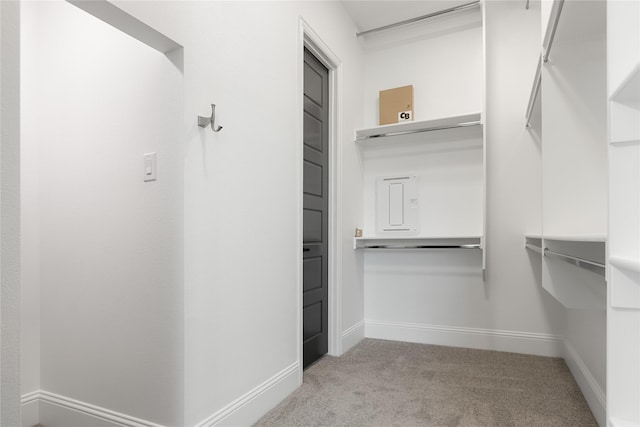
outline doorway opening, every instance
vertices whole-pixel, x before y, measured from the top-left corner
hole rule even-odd
[[[96,417],[115,424],[134,418],[174,426],[182,423],[183,311],[183,147],[183,103],[182,47],[137,21],[123,32],[118,24],[133,24],[133,18],[108,2],[66,2],[21,2],[21,129],[21,247],[22,424],[96,425]],[[147,156],[153,159],[154,180],[147,176]],[[148,388],[150,377],[160,385]]]
[[[328,244],[329,187],[328,183],[329,177],[329,70],[305,47],[304,54],[304,107],[303,130],[303,314],[303,368],[307,367],[319,359],[328,352]]]
[[[316,64],[327,71],[327,78],[325,82],[326,96],[326,126],[323,130],[327,139],[327,162],[324,192],[327,196],[328,202],[324,226],[327,233],[327,254],[324,263],[327,290],[326,291],[325,329],[327,338],[327,354],[337,356],[342,355],[342,290],[341,283],[342,249],[340,244],[341,226],[341,208],[338,202],[341,197],[340,177],[342,156],[337,143],[340,125],[339,116],[339,92],[338,87],[340,80],[341,62],[332,51],[303,19],[300,19],[300,67],[300,112],[310,126],[305,130],[304,118],[301,121],[300,137],[301,141],[300,160],[301,193],[308,192],[309,188],[304,189],[306,180],[321,177],[317,165],[310,164],[304,165],[304,151],[310,151],[303,142],[305,137],[313,139],[312,133],[322,132],[315,117],[311,119],[304,111],[304,97],[305,77],[317,75],[315,71],[309,74],[304,71],[304,56],[312,55]],[[309,213],[304,217],[304,200],[300,201],[301,235],[300,242],[302,255],[300,265],[299,325],[300,329],[299,359],[301,363],[300,380],[302,380],[302,365],[309,365],[304,359],[304,341],[312,339],[314,328],[318,331],[317,325],[305,326],[303,308],[306,304],[304,300],[305,288],[303,275],[315,272],[321,263],[317,261],[311,261],[304,254],[311,255],[312,251],[304,243],[304,221],[312,221],[314,214],[318,220],[318,214]],[[316,306],[306,312],[307,317],[312,317],[312,312],[322,312],[322,307]],[[305,258],[308,267],[305,273]],[[301,194],[302,198],[308,197]]]

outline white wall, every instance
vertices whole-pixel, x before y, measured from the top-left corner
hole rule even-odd
[[[543,149],[544,182],[543,224],[545,235],[606,235],[607,202],[606,89],[605,35],[596,36],[590,35],[577,42],[573,41],[553,44],[553,60],[546,64],[543,69],[542,97],[543,119]],[[565,11],[567,19],[579,19]]]
[[[494,308],[494,322],[502,328],[544,334],[561,335],[564,318],[561,305],[541,288],[540,265],[539,256],[524,249],[524,234],[541,232],[542,180],[540,134],[526,129],[524,116],[533,80],[541,44],[539,3],[533,1],[529,10],[516,3],[506,1],[486,2],[487,86],[487,203],[488,231],[487,278],[491,299],[497,304]]]
[[[486,1],[486,57],[487,77],[486,100],[487,225],[486,236],[487,266],[483,282],[481,255],[473,252],[367,253],[365,266],[367,335],[388,338],[551,355],[562,355],[560,336],[563,319],[562,307],[540,287],[540,259],[531,256],[524,248],[524,234],[533,230],[540,231],[541,211],[540,136],[528,132],[524,126],[524,116],[540,44],[539,21],[539,4],[527,11],[521,3]],[[382,49],[367,54],[365,80],[365,122],[374,119],[377,90],[401,84],[412,84],[416,87],[415,106],[417,120],[481,111],[483,104],[482,60],[483,34],[478,20],[464,14],[458,19],[469,26],[458,32],[435,31],[431,39],[412,38],[392,53]],[[388,64],[384,58],[394,59]]]
[[[22,188],[25,249],[22,253],[24,316],[35,315],[24,322],[23,393],[37,389],[163,425],[182,426],[183,348],[183,208],[183,139],[181,135],[182,97],[182,74],[167,57],[65,2],[25,2],[22,6],[26,32],[22,75],[25,94],[22,100],[24,170]],[[144,183],[143,153],[156,152],[158,159],[158,181]],[[41,412],[39,420],[47,426],[64,422],[45,419],[47,413]]]
[[[19,366],[20,350],[19,309],[20,304],[19,271],[19,233],[20,229],[19,174],[19,152],[20,132],[19,128],[20,80],[19,48],[20,34],[20,11],[18,2],[0,2],[0,183],[2,187],[0,198],[0,377],[0,425],[19,425],[19,393],[20,385]]]
[[[40,160],[38,137],[42,130],[27,118],[21,126],[21,218],[21,303],[20,307],[21,323],[21,394],[38,390],[40,386],[40,250],[39,172]],[[39,13],[36,8],[32,7],[23,11],[21,26],[21,68],[25,74],[22,79],[21,94],[21,104],[28,108],[32,106],[34,112],[38,111],[33,107],[38,105],[39,85],[34,79],[34,72],[37,68],[38,49],[39,45],[38,18]],[[30,425],[38,424],[36,418]]]
[[[602,240],[607,234],[608,184],[606,129],[607,119],[606,88],[605,3],[576,1],[565,3],[549,60],[543,67],[542,76],[543,206],[543,235],[548,236],[596,236]],[[605,424],[606,356],[606,286],[604,274],[599,274],[572,267],[565,262],[544,258],[543,282],[551,289],[572,285],[585,294],[590,289],[600,297],[594,299],[597,303],[582,308],[600,308],[579,310],[567,309],[565,315],[566,360],[583,392],[596,418],[601,425]],[[604,244],[600,244],[600,253],[590,258],[604,260]],[[576,301],[584,295],[576,294]]]
[[[412,25],[403,29],[375,34],[366,38],[364,110],[364,127],[378,126],[379,91],[406,85],[414,85],[414,120],[424,120],[480,112],[483,106],[483,87],[482,26],[479,8]]]
[[[545,354],[559,354],[557,335],[563,333],[564,311],[540,286],[539,260],[523,249],[523,234],[541,227],[540,147],[535,135],[524,130],[524,113],[540,44],[538,5],[529,10],[514,2],[486,2],[487,48],[487,273],[483,282],[478,252],[375,256],[367,258],[365,296],[362,253],[352,250],[353,227],[362,226],[362,166],[353,139],[353,129],[376,124],[378,90],[413,83],[416,90],[416,120],[480,111],[483,105],[481,28],[473,14],[464,13],[463,26],[448,32],[443,21],[431,35],[410,33],[411,43],[400,42],[397,34],[372,41],[364,57],[352,23],[339,2],[115,2],[118,6],[184,46],[184,99],[166,104],[184,111],[184,123],[162,143],[156,118],[145,101],[153,99],[157,80],[173,82],[181,76],[147,71],[126,94],[127,110],[107,103],[116,92],[114,82],[73,94],[91,106],[97,91],[107,116],[120,112],[141,123],[137,141],[153,135],[158,146],[128,146],[92,145],[101,134],[118,130],[75,120],[71,138],[52,140],[59,118],[72,112],[56,104],[40,106],[53,114],[42,122],[41,175],[55,169],[56,178],[39,180],[42,301],[42,388],[158,422],[175,425],[249,424],[298,385],[301,233],[298,211],[301,201],[300,18],[304,18],[341,61],[339,102],[342,191],[342,323],[339,330],[351,332],[366,319],[399,324],[389,335],[400,339],[406,325],[426,331],[433,342]],[[120,76],[119,84],[142,70],[120,69],[121,61],[106,62],[105,49],[81,49],[89,59],[94,73]],[[157,151],[176,164],[161,164],[159,182],[145,185],[139,179],[142,152]],[[96,320],[88,305],[73,305],[85,292],[94,298],[94,311],[130,303],[129,309],[147,307],[146,311]],[[196,127],[196,116],[207,114],[211,103],[217,103],[218,121],[225,128],[218,135]],[[107,256],[76,249],[99,234],[115,238]],[[134,296],[126,281],[88,274],[90,269],[103,267],[126,266],[102,270],[138,278],[141,292]],[[181,195],[184,188],[184,348],[181,339],[182,294],[171,285],[182,279]],[[120,258],[124,231],[141,239],[131,243],[132,256],[149,256],[144,267]],[[62,358],[63,345],[102,364],[101,356],[110,356],[109,368],[96,371],[83,360]],[[72,32],[48,32],[41,42],[80,47]],[[153,196],[163,217],[138,204],[151,186],[171,185]],[[131,387],[121,387],[129,363],[160,382],[131,380]],[[145,322],[145,314],[171,312],[164,335]],[[118,189],[107,159],[116,160],[123,174]],[[58,86],[44,86],[42,99],[59,100]],[[73,310],[84,311],[85,325],[70,321]],[[117,353],[108,341],[123,340],[127,353]],[[124,393],[108,396],[107,377]],[[77,222],[67,216],[70,209],[88,214]],[[134,233],[134,224],[152,228],[147,236]],[[60,146],[73,143],[75,164]],[[68,285],[67,293],[49,287],[53,280]],[[102,389],[86,388],[82,382],[102,380]],[[142,271],[165,272],[161,278],[142,277]],[[148,65],[167,62],[165,57],[150,55]],[[55,60],[58,48],[46,52],[40,60]],[[71,263],[63,264],[64,251],[78,257]],[[155,231],[159,247],[145,247]],[[37,28],[44,33],[56,21],[48,20]],[[96,227],[107,222],[100,212],[108,212],[111,228]],[[185,398],[184,419],[175,404]],[[134,54],[140,61],[150,52],[146,48]],[[151,382],[154,396],[139,388]],[[60,336],[61,327],[80,329]],[[116,52],[132,54],[128,43]],[[114,335],[90,334],[99,328]],[[129,96],[147,88],[148,96]],[[91,180],[105,190],[97,195]],[[62,317],[55,314],[61,306],[68,309]],[[94,149],[103,150],[97,164]],[[184,365],[184,397],[180,376]],[[388,284],[404,286],[402,293]],[[453,47],[465,54],[451,55]]]
[[[123,1],[115,4],[185,46],[185,126],[187,133],[185,167],[185,304],[186,322],[185,389],[186,425],[202,422],[207,426],[234,412],[233,408],[256,396],[256,387],[286,384],[273,396],[268,392],[251,401],[255,409],[245,418],[232,420],[247,425],[298,385],[299,352],[298,295],[300,290],[301,236],[298,210],[301,205],[301,122],[299,77],[300,49],[299,17],[303,17],[341,61],[340,103],[341,119],[338,146],[342,148],[343,216],[341,240],[344,254],[342,269],[343,332],[362,320],[362,281],[358,257],[350,252],[352,233],[360,218],[361,200],[352,197],[360,192],[360,172],[352,140],[354,129],[361,126],[361,54],[352,23],[339,2],[175,2],[149,3]],[[208,113],[210,103],[216,103],[219,122],[224,128],[218,135],[196,127],[196,115]]]
[[[435,131],[424,134],[407,135],[388,143],[373,141],[362,142],[360,148],[364,165],[364,236],[376,236],[376,187],[378,178],[387,177],[413,175],[417,176],[419,220],[417,235],[430,237],[481,236],[483,232],[483,184],[484,180],[482,130],[479,125],[455,130]]]

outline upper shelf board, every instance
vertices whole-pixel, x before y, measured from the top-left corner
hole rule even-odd
[[[636,109],[640,109],[640,63],[638,63],[611,96],[611,100],[617,102],[628,105]]]
[[[354,249],[377,248],[422,248],[426,249],[431,248],[457,247],[466,248],[481,248],[482,244],[482,236],[459,236],[449,237],[445,236],[439,237],[402,236],[396,237],[387,236],[389,237],[366,237],[354,238]]]
[[[611,265],[621,269],[623,269],[640,274],[640,260],[626,257],[610,256],[609,261]]]
[[[543,235],[543,238],[547,240],[563,241],[570,242],[590,242],[603,243],[607,241],[607,236],[598,234],[585,234],[583,235]]]
[[[417,121],[410,121],[393,124],[379,126],[372,128],[356,130],[356,140],[359,141],[373,138],[431,131],[471,126],[482,124],[481,120],[482,116],[481,113],[474,113],[431,120]]]

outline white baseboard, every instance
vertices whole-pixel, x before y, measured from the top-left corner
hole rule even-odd
[[[364,320],[362,320],[345,330],[342,335],[342,346],[343,354],[360,342],[361,340],[365,338],[365,324]]]
[[[584,396],[596,420],[601,427],[606,426],[606,399],[605,394],[587,366],[573,346],[569,342],[565,340],[565,353],[564,357],[565,361]]]
[[[21,427],[31,427],[38,424],[40,421],[39,409],[40,403],[37,397],[38,395],[38,391],[33,391],[35,392],[28,393],[22,396],[21,401]]]
[[[129,427],[162,427],[161,425],[144,420],[84,402],[64,396],[42,390],[39,390],[23,395],[21,399],[21,406],[26,407],[37,404],[40,405],[43,403],[54,405],[65,410],[71,411],[75,414],[80,414],[87,417],[87,424],[94,420],[98,420],[118,426]],[[46,422],[46,420],[38,420],[41,422]]]
[[[296,389],[300,384],[300,365],[296,362],[255,388],[193,427],[207,427],[231,425],[251,425]],[[53,405],[67,411],[71,411],[76,424],[78,419],[78,414],[84,417],[84,425],[109,425],[127,427],[163,427],[157,424],[63,396],[42,390],[38,390],[21,396],[21,404],[25,408],[37,407],[43,403]],[[37,420],[42,423],[47,420]]]
[[[36,390],[25,394],[21,396],[21,400],[20,402],[22,406],[27,405],[31,403],[39,401],[41,391],[40,390]]]
[[[354,325],[343,332],[343,347],[346,351],[365,337],[372,338],[450,346],[513,352],[565,358],[566,362],[599,424],[605,427],[606,413],[605,395],[586,365],[570,343],[555,335],[439,326],[365,320]],[[249,425],[253,423],[296,389],[300,384],[300,365],[296,362],[193,427],[209,427],[231,425]],[[63,396],[41,390],[22,395],[21,403],[23,407],[35,405],[41,402],[50,404],[119,426],[130,427],[163,427],[157,424]]]
[[[453,327],[370,320],[365,320],[365,337],[373,338],[457,347],[461,347],[529,354],[552,357],[563,357],[564,353],[563,338],[555,335],[523,332],[472,328]]]
[[[612,417],[609,419],[609,423],[608,427],[637,427],[638,423],[620,419],[614,418],[616,417]]]
[[[230,426],[251,425],[300,386],[300,364],[296,362],[245,394],[194,426],[199,427]]]

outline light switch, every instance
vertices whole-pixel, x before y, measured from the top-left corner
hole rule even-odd
[[[155,152],[149,153],[144,154],[144,181],[146,182],[151,181],[155,181],[157,178],[157,157]]]

